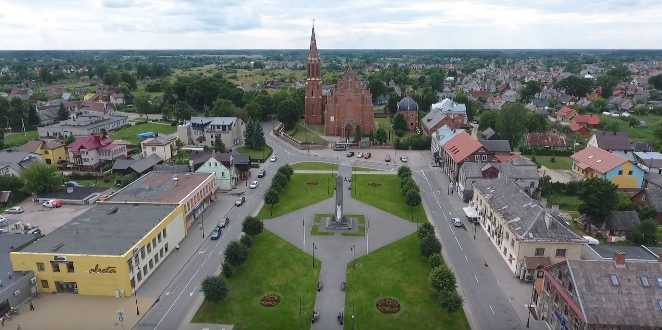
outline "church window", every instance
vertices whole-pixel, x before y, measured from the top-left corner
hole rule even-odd
[[[313,90],[315,89],[311,90],[311,96],[314,97],[315,97],[315,90]]]
[[[315,110],[315,106],[313,103],[312,107],[312,111],[310,112],[312,112],[312,116],[315,116],[316,115]]]

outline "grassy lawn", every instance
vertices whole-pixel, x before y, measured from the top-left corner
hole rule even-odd
[[[157,96],[164,94],[164,92],[149,92],[145,91],[145,85],[139,85],[137,89],[134,91],[132,91],[133,96],[136,97],[144,95],[148,96],[151,100],[152,99]]]
[[[321,218],[326,217],[330,217],[334,215],[332,214],[316,214],[314,221],[314,223],[319,223],[321,222]]]
[[[365,236],[365,226],[360,226],[359,225],[358,230],[359,228],[358,233],[341,233],[342,236]]]
[[[98,180],[97,179],[97,184],[94,186],[98,187],[102,187],[115,188],[120,189],[119,187],[115,187],[112,179],[111,181],[106,183],[102,179]],[[72,180],[78,182],[85,186],[92,186],[94,180]]]
[[[111,132],[112,139],[121,139],[126,140],[133,144],[137,145],[140,144],[140,139],[136,138],[137,134],[148,132],[153,132],[167,134],[171,134],[176,132],[176,127],[168,125],[157,124],[153,123],[145,123],[147,124],[134,125],[130,126],[130,127]]]
[[[551,156],[540,156],[536,155],[535,157],[540,164],[550,169],[557,170],[572,170],[572,162],[573,162],[571,158],[566,156],[555,156],[555,162],[550,162]]]
[[[300,163],[290,164],[291,167],[295,170],[310,170],[329,171],[333,170],[337,172],[339,165],[334,163],[318,162],[302,162]]]
[[[382,171],[384,170],[370,168],[362,167],[358,167],[354,166],[353,168],[352,166],[352,171],[361,171],[365,172],[378,171]]]
[[[428,286],[428,277],[430,270],[427,258],[420,255],[417,236],[413,234],[386,246],[356,260],[356,264],[361,266],[352,271],[353,261],[347,264],[347,284],[345,314],[347,318],[343,329],[352,329],[352,322],[351,317],[352,309],[349,305],[354,304],[354,312],[356,316],[354,325],[356,329],[378,329],[383,330],[410,329],[425,330],[429,329],[442,330],[470,330],[469,325],[463,310],[449,316],[438,304],[437,297]],[[395,298],[401,305],[401,310],[395,314],[385,314],[376,309],[376,301],[381,298]]]
[[[388,140],[387,143],[391,143],[392,142],[397,138],[399,137],[395,136],[395,131],[391,131],[390,139],[388,139],[389,138],[389,128],[390,130],[392,124],[391,123],[389,118],[385,118],[374,118],[375,124],[376,122],[375,129],[380,128],[384,128],[387,132],[387,138]],[[410,136],[415,135],[415,133],[406,131],[404,137],[400,137],[400,139],[405,139]]]
[[[257,236],[250,250],[250,256],[247,262],[236,269],[234,274],[228,281],[229,293],[226,299],[220,303],[212,303],[204,301],[191,322],[200,323],[233,324],[235,330],[270,329],[298,329],[299,323],[299,298],[305,303],[303,307],[304,329],[310,329],[311,324],[310,319],[314,306],[321,262],[316,262],[319,267],[311,268],[311,257],[298,248],[266,230],[261,234]],[[261,306],[259,302],[261,298],[268,294],[276,294],[281,297],[281,301],[277,306],[270,308]]]
[[[298,124],[292,129],[286,133],[297,140],[302,142],[315,143],[320,144],[325,142],[325,140],[315,134],[310,132],[300,124]]]
[[[311,235],[329,236],[333,236],[335,234],[332,232],[320,232],[319,229],[319,225],[313,225],[311,231]]]
[[[226,79],[227,79],[238,85],[251,84],[255,84],[260,82],[271,81],[280,79],[293,78],[297,81],[305,79],[306,70],[278,69],[273,70],[269,69],[264,69],[260,70],[256,69],[251,70],[247,69],[239,69],[236,74],[236,78],[233,78],[235,74],[230,73],[226,75]]]
[[[548,205],[559,205],[559,209],[565,211],[572,211],[577,212],[581,202],[577,196],[568,196],[560,194],[554,194],[548,198]]]
[[[249,155],[252,159],[257,160],[261,160],[261,159],[265,160],[270,157],[270,156],[273,151],[271,147],[267,146],[266,146],[261,150],[249,148],[244,146],[245,147],[240,147],[236,148],[237,152],[243,155]]]
[[[21,133],[10,135],[5,135],[4,140],[4,147],[6,148],[13,147],[17,147],[25,144],[30,141],[38,138],[38,131],[28,131],[25,136],[21,131]]]
[[[307,124],[307,127],[313,131],[317,132],[320,135],[325,135],[324,132],[324,125],[320,124]],[[304,120],[300,121],[303,122],[303,121]]]
[[[280,196],[280,202],[273,206],[273,215],[271,212],[271,206],[266,204],[263,206],[258,215],[259,219],[271,219],[311,205],[332,197],[334,192],[332,182],[326,183],[331,177],[327,174],[299,174],[295,173],[292,177],[286,188],[282,192]],[[317,182],[317,185],[308,185],[309,182]]]
[[[599,115],[601,122],[608,123],[614,122],[618,124],[619,130],[627,133],[629,139],[635,141],[649,141],[652,135],[651,127],[655,125],[658,122],[662,120],[662,116],[652,115],[643,116],[635,115],[631,116],[635,118],[646,123],[646,126],[640,126],[630,127],[627,121],[624,121],[618,118],[615,118],[602,115]]]
[[[423,222],[427,220],[422,204],[413,208],[413,221],[412,218],[412,208],[406,204],[405,199],[400,192],[400,178],[396,175],[356,175],[353,184],[357,188],[352,190],[352,197],[358,200],[409,221],[416,222]],[[369,186],[368,183],[380,183],[382,186],[375,187]]]

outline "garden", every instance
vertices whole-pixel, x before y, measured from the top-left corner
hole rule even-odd
[[[171,134],[176,132],[176,128],[177,127],[163,124],[152,123],[146,122],[144,123],[136,124],[122,129],[110,132],[110,136],[115,140],[120,139],[125,140],[129,142],[134,145],[140,145],[141,140],[136,137],[137,134],[148,132],[152,132],[164,134]]]
[[[334,193],[334,182],[331,182],[331,176],[327,174],[312,174],[304,173],[294,174],[292,168],[288,165],[283,165],[279,170],[272,180],[272,185],[264,194],[265,204],[260,211],[258,216],[262,219],[272,219],[311,205],[321,201],[332,197]]]

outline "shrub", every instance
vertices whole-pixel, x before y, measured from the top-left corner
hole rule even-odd
[[[202,290],[205,300],[212,302],[219,302],[226,298],[229,291],[228,287],[225,281],[219,276],[208,276],[203,279],[201,286]]]
[[[434,227],[429,222],[425,222],[418,227],[417,231],[417,235],[420,241],[421,240],[426,236],[433,235],[434,237],[435,230],[434,232]]]
[[[253,237],[263,232],[264,226],[263,221],[256,217],[251,216],[247,216],[242,223],[242,231],[247,235]]]
[[[406,166],[401,166],[398,170],[398,177],[399,175],[400,179],[404,179],[406,177],[410,177],[412,176],[412,172],[410,168],[409,167],[405,165]]]
[[[227,246],[225,250],[225,260],[231,265],[235,267],[239,266],[245,262],[248,258],[249,254],[249,248],[242,244],[237,240],[232,240]]]
[[[441,293],[447,291],[455,291],[457,286],[457,280],[455,275],[450,268],[444,265],[436,267],[431,270],[430,274],[428,279],[430,288],[436,292]]]
[[[401,129],[397,129],[395,132],[395,135],[399,137],[403,137],[405,135],[405,131]]]
[[[226,261],[224,261],[222,265],[222,269],[221,274],[227,279],[228,279],[233,276],[234,272],[234,267],[231,265]]]
[[[252,246],[253,242],[253,240],[251,236],[247,235],[243,235],[240,239],[240,242],[244,245],[249,248]]]
[[[459,311],[462,307],[464,300],[459,294],[456,289],[451,291],[447,291],[439,293],[439,302],[443,309],[447,311],[449,315]]]
[[[436,237],[435,235],[427,235],[421,239],[419,243],[419,247],[420,251],[423,256],[428,257],[436,253],[440,253],[442,249],[442,245]]]
[[[438,253],[435,253],[428,258],[429,264],[432,269],[442,266],[444,264],[442,256]]]

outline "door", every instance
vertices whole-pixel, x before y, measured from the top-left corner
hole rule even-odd
[[[114,289],[114,296],[117,298],[121,297],[120,296],[120,290],[116,289],[115,291]]]

